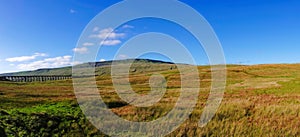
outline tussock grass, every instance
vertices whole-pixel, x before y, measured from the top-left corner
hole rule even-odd
[[[203,128],[198,127],[198,121],[200,118],[207,98],[209,94],[209,89],[211,85],[211,74],[210,67],[206,66],[199,66],[200,88],[198,101],[192,113],[186,121],[176,130],[167,136],[300,136],[300,70],[300,64],[278,65],[263,65],[247,66],[229,65],[227,71],[227,85],[223,101],[214,118]],[[7,134],[12,136],[16,133],[23,135],[31,135],[32,131],[17,127],[10,130],[5,127],[10,124],[5,120],[11,118],[22,119],[22,112],[28,120],[31,118],[26,115],[42,114],[46,114],[52,122],[54,116],[65,117],[76,117],[74,123],[67,119],[62,122],[64,126],[73,128],[66,128],[63,133],[54,132],[60,135],[74,135],[73,133],[81,134],[78,131],[84,131],[82,135],[86,135],[105,136],[86,120],[76,103],[71,80],[63,81],[51,81],[43,83],[36,82],[26,83],[0,82],[0,109],[9,114],[4,116],[4,112],[0,114],[0,131],[2,127]],[[130,72],[129,79],[132,89],[137,93],[141,95],[146,95],[150,89],[148,81],[152,74],[159,73],[166,77],[167,83],[167,91],[160,101],[153,106],[149,107],[135,107],[123,101],[118,95],[112,85],[109,68],[96,69],[97,74],[99,74],[96,78],[99,91],[104,101],[113,112],[123,118],[132,121],[141,121],[145,122],[154,120],[164,116],[173,108],[180,94],[180,74],[177,68],[172,64],[165,64],[163,65],[146,63],[142,65],[135,65],[131,66],[132,71]],[[37,132],[42,134],[49,130],[50,126],[43,129],[37,128]],[[22,123],[30,125],[25,119]]]

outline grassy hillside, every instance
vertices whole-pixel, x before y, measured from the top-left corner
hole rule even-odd
[[[227,69],[227,85],[223,101],[215,116],[209,124],[202,128],[198,127],[197,123],[200,117],[209,93],[211,72],[209,66],[199,66],[201,88],[196,107],[188,119],[176,130],[167,136],[300,136],[300,64],[283,64],[281,65],[264,65],[244,66],[230,65]],[[27,83],[0,82],[0,132],[4,132],[9,136],[105,136],[92,125],[88,121],[82,113],[77,104],[72,85],[72,80],[64,80],[60,81],[50,81],[41,83],[37,82]],[[113,112],[125,119],[133,121],[151,121],[167,114],[172,108],[176,102],[179,95],[180,85],[180,74],[173,63],[155,63],[154,62],[136,62],[131,68],[135,71],[130,71],[130,80],[133,90],[140,94],[147,94],[150,89],[148,81],[152,73],[159,73],[165,76],[167,80],[167,89],[166,93],[160,101],[154,105],[150,107],[141,108],[129,105],[120,99],[112,86],[109,65],[98,66],[96,70],[98,75],[96,78],[99,91],[104,101]]]
[[[0,74],[0,76],[29,76],[48,75],[72,75],[72,67],[65,67],[61,68],[47,68],[30,71],[26,71],[20,72],[10,73]],[[132,61],[134,61],[134,67],[137,68],[149,65],[152,66],[156,64],[157,65],[161,65],[172,64],[174,63],[161,61],[156,60],[144,59],[139,59],[131,60],[133,59],[128,59],[126,60],[119,60],[115,61],[115,63],[120,64],[126,64]],[[112,63],[112,61],[107,61],[103,62],[94,62],[77,65],[78,69],[80,67],[84,68],[87,67],[91,67],[95,66],[96,67],[96,71],[103,71],[103,68],[111,67],[110,66]],[[100,73],[101,75],[101,72]]]

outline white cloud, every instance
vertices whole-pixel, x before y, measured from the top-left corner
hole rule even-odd
[[[121,33],[113,32],[115,31],[111,28],[105,28],[107,29],[100,30],[98,34],[91,35],[91,37],[98,38],[102,39],[102,40],[107,38],[108,39],[114,39],[123,38],[125,35],[125,33]]]
[[[116,32],[111,28],[109,28],[103,29],[99,31],[99,29],[100,28],[96,27],[92,30],[98,32],[98,34],[94,34],[89,37],[96,38],[97,38],[101,40],[100,44],[106,46],[110,46],[117,45],[123,42],[120,39],[124,38],[126,35],[125,33],[120,33]]]
[[[34,53],[34,56],[39,57],[37,56],[44,57],[48,55],[45,53]]]
[[[105,62],[107,60],[103,59],[100,59],[100,62]]]
[[[128,25],[126,24],[121,27],[124,29],[130,29],[134,28],[134,26]]]
[[[100,28],[98,27],[94,27],[93,30],[93,32],[99,31]]]
[[[121,39],[123,39],[126,35],[125,33],[117,32],[112,28],[107,28],[100,30],[100,28],[98,27],[94,27],[93,30],[94,34],[90,35],[91,38],[97,38],[101,40],[100,44],[106,46],[112,46],[117,45],[122,43]],[[125,29],[126,28],[134,28],[134,26],[127,25],[123,25],[121,28]]]
[[[77,47],[79,48],[74,48],[73,51],[77,53],[83,54],[88,52],[88,49],[85,47]]]
[[[23,70],[31,70],[43,68],[54,68],[68,66],[74,64],[71,61],[72,56],[60,56],[62,57],[48,58],[47,58],[43,60],[36,61],[29,63],[25,64],[21,64],[17,65],[17,68]]]
[[[44,53],[33,53],[35,54],[30,56],[26,56],[14,57],[5,59],[6,61],[11,62],[20,62],[33,60],[37,58],[38,57],[44,57],[48,55]]]
[[[96,44],[87,42],[82,44],[84,45],[82,46],[94,46]]]
[[[99,44],[102,45],[111,46],[121,44],[119,43],[123,43],[119,40],[104,40]]]
[[[128,59],[129,57],[129,56],[124,54],[120,54],[120,56],[119,54],[117,58],[120,59]]]
[[[73,13],[71,14],[78,12],[76,10],[72,9],[70,9],[70,13]]]

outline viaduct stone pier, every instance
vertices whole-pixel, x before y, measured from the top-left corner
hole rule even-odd
[[[70,79],[73,77],[71,76],[56,76],[50,75],[52,76],[0,76],[0,81],[6,81],[21,82],[41,82],[46,81],[61,80]]]

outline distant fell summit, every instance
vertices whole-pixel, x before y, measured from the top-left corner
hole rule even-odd
[[[93,67],[95,66],[97,68],[106,67],[110,67],[113,62],[117,64],[124,64],[132,62],[135,64],[135,67],[141,66],[146,64],[149,65],[153,64],[160,65],[174,65],[174,63],[157,60],[147,59],[128,59],[124,60],[107,61],[99,62],[90,62],[77,65],[75,66],[81,68],[89,67]],[[49,75],[71,75],[72,73],[72,66],[67,66],[69,67],[53,68],[43,68],[31,71],[23,71],[19,72],[9,73],[0,74],[0,76],[33,76],[44,75],[42,76]]]

